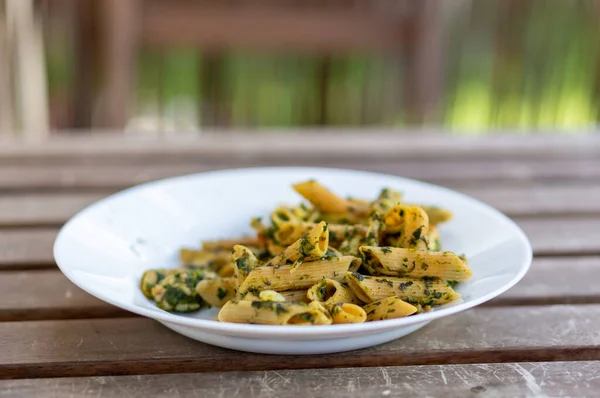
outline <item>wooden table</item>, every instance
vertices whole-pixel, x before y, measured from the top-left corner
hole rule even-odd
[[[395,396],[402,392],[414,396],[595,396],[600,388],[600,244],[600,137],[592,135],[578,138],[550,136],[495,136],[487,138],[460,138],[429,131],[405,133],[378,130],[346,132],[337,131],[274,133],[208,133],[195,137],[184,135],[159,139],[109,134],[71,137],[57,136],[44,143],[0,142],[0,396],[189,396],[213,397],[278,396],[368,397]],[[70,283],[56,268],[52,255],[52,243],[60,226],[79,209],[117,190],[149,180],[205,170],[258,165],[315,165],[372,170],[421,179],[448,186],[486,201],[512,217],[530,237],[536,257],[528,275],[510,291],[480,307],[430,323],[422,332],[373,348],[339,354],[298,357],[249,354],[208,346],[176,334],[152,320],[138,317],[93,298]]]

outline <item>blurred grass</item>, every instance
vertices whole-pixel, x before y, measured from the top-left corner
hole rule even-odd
[[[475,1],[447,27],[445,87],[439,124],[474,135],[498,128],[558,128],[576,132],[598,124],[600,99],[600,8],[595,0],[531,0],[511,3],[511,8],[502,0]],[[318,86],[324,60],[322,56],[233,52],[222,55],[222,72],[217,83],[222,91],[219,106],[224,107],[231,126],[310,126],[323,122],[328,125],[404,125],[402,99],[402,58],[360,54],[329,57],[329,81],[325,88]],[[164,50],[143,47],[138,60],[138,77],[136,93],[136,117],[146,118],[149,129],[158,124],[158,130],[196,129],[203,124],[203,109],[214,104],[207,88],[202,86],[203,54],[195,49],[176,48]],[[59,91],[70,84],[69,53],[58,42],[49,49],[48,69],[51,92]]]

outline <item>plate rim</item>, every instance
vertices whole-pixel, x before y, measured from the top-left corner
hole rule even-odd
[[[91,295],[103,301],[130,312],[159,321],[232,335],[242,335],[250,337],[320,337],[361,333],[368,334],[386,330],[430,321],[458,313],[478,306],[502,294],[518,283],[530,269],[533,258],[533,252],[531,244],[525,233],[516,223],[503,213],[487,203],[460,192],[435,184],[401,176],[364,170],[327,167],[277,166],[263,167],[259,166],[213,170],[204,172],[192,173],[149,181],[119,191],[90,204],[76,213],[61,227],[53,245],[53,256],[60,271],[74,284]],[[241,172],[270,172],[268,171],[317,173],[322,172],[356,173],[365,177],[374,176],[394,179],[424,186],[430,189],[441,190],[458,196],[480,210],[498,217],[509,224],[514,233],[514,237],[525,250],[525,256],[518,272],[505,284],[479,298],[466,302],[451,304],[447,307],[409,317],[355,324],[319,325],[318,327],[244,324],[220,322],[215,320],[192,318],[158,309],[148,309],[136,304],[124,303],[100,292],[92,290],[77,281],[64,265],[60,264],[58,252],[65,243],[65,234],[75,220],[107,202],[129,194],[133,191],[171,182],[210,175],[218,175],[237,174]]]

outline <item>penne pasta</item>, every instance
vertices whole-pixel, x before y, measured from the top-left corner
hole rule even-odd
[[[212,277],[215,273],[199,270],[179,270],[169,274],[151,289],[151,294],[153,299],[159,308],[167,311],[182,312],[182,313],[196,311],[205,305],[204,301],[196,291],[195,288],[198,282]]]
[[[329,243],[329,236],[328,227],[325,222],[321,222],[314,228],[297,240],[291,245],[287,247],[284,251],[269,261],[266,266],[275,266],[285,264],[293,264],[295,269],[302,261],[310,261],[319,259],[325,255],[327,251]]]
[[[470,268],[455,254],[451,252],[425,252],[402,248],[362,246],[360,250],[365,260],[374,271],[374,274],[396,276],[423,277],[438,277],[445,280],[462,281],[468,280],[472,275]]]
[[[435,225],[451,220],[453,216],[453,213],[445,209],[433,206],[421,205],[417,205],[420,207],[427,213],[430,225]]]
[[[155,270],[146,270],[142,276],[140,284],[140,288],[143,294],[150,299],[154,299],[151,292],[152,288],[162,281],[166,276],[172,273],[177,272],[177,269],[159,269]]]
[[[182,265],[186,265],[205,266],[214,270],[216,270],[223,265],[229,262],[231,258],[230,250],[217,251],[197,250],[182,248],[179,254],[180,261]]]
[[[371,203],[370,208],[370,213],[384,214],[390,209],[397,204],[401,202],[402,198],[402,193],[388,188],[384,188],[381,192],[376,200]]]
[[[261,291],[258,297],[260,301],[275,301],[279,302],[288,301],[283,295],[273,290],[263,290],[265,291]]]
[[[400,234],[394,245],[405,248],[412,248],[418,250],[427,250],[427,243],[424,238],[429,229],[429,224],[428,217],[424,210],[417,206],[409,206],[401,204],[397,204],[384,215],[384,233],[398,233]]]
[[[438,252],[441,251],[441,241],[439,233],[436,227],[430,224],[429,229],[429,230],[426,235],[425,239],[427,243],[427,247],[428,251]]]
[[[236,292],[236,280],[232,277],[226,278],[206,279],[197,283],[195,290],[205,302],[214,307],[220,308],[228,301],[235,298]]]
[[[262,247],[260,240],[256,237],[241,237],[236,239],[207,241],[202,241],[203,250],[210,251],[228,251],[232,250],[235,245],[238,245],[254,247]]]
[[[350,288],[342,285],[341,283],[333,279],[323,278],[323,279],[308,289],[306,295],[309,300],[323,303],[326,308],[330,308],[334,305],[340,303],[361,303]]]
[[[359,306],[355,304],[349,303],[338,303],[331,307],[330,312],[332,319],[333,324],[360,323],[367,321],[367,315],[364,309]]]
[[[358,323],[418,314],[461,298],[460,294],[453,289],[454,285],[470,278],[472,274],[465,256],[441,251],[441,239],[436,225],[453,218],[450,211],[433,206],[402,203],[402,192],[384,188],[374,200],[343,198],[314,180],[293,184],[294,189],[311,204],[283,205],[275,208],[267,218],[268,225],[260,217],[252,218],[251,224],[256,236],[202,242],[202,249],[182,248],[179,252],[180,264],[179,268],[146,270],[140,279],[141,293],[165,311],[192,312],[207,306],[221,308],[217,319],[224,322],[253,323],[269,325],[308,325]]]
[[[236,245],[233,249],[231,257],[234,264],[234,277],[236,280],[236,287],[240,286],[248,276],[252,269],[260,265],[259,261],[251,250],[244,246]]]
[[[249,292],[255,294],[263,290],[274,290],[279,292],[289,290],[307,289],[312,286],[323,278],[328,278],[342,281],[354,257],[346,256],[338,259],[321,260],[308,262],[304,262],[292,273],[292,265],[268,266],[260,266],[252,269],[249,275],[239,287],[238,291],[241,296]]]
[[[370,303],[391,296],[396,296],[412,304],[431,305],[442,305],[458,299],[462,296],[454,290],[449,283],[438,278],[416,278],[382,277],[362,275],[357,273],[347,273],[344,280],[360,300],[366,303]]]
[[[303,235],[309,232],[319,225],[318,224],[305,222],[301,223],[291,223],[290,222],[280,224],[277,230],[272,233],[275,241],[282,245],[291,245]],[[358,235],[364,237],[367,235],[368,230],[367,226],[358,224],[354,225],[334,224],[327,224],[330,245],[338,245],[342,242],[350,237]]]
[[[290,290],[278,292],[283,298],[284,296],[285,301],[298,301],[308,303],[312,300],[308,300],[307,294],[307,290],[305,289],[300,289],[298,290]]]
[[[218,320],[222,322],[247,323],[273,325],[326,325],[332,323],[331,316],[325,311],[320,308],[303,303],[297,302],[257,301],[245,301],[231,300],[225,304],[218,314]]]
[[[397,318],[409,316],[417,312],[417,308],[414,306],[404,301],[397,297],[389,297],[382,299],[363,306],[363,309],[366,313],[368,321],[376,321]]]
[[[323,213],[347,213],[353,204],[333,193],[315,180],[307,180],[309,181],[299,183],[292,185],[293,189],[301,195],[313,205],[318,210]]]
[[[235,275],[236,267],[234,263],[233,262],[229,262],[218,269],[217,273],[220,277],[224,278],[228,277],[232,277]]]

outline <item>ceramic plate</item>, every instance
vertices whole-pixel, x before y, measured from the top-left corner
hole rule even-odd
[[[318,168],[252,168],[196,174],[156,181],[128,189],[93,204],[72,218],[60,231],[54,246],[54,256],[62,272],[79,287],[102,300],[124,309],[156,320],[178,333],[209,344],[244,351],[275,354],[312,354],[337,352],[362,348],[390,341],[413,332],[431,321],[474,307],[499,295],[517,283],[529,268],[532,257],[531,247],[522,230],[504,215],[484,203],[448,189],[400,177],[359,171]],[[138,287],[141,275],[146,269],[172,267],[178,264],[178,249],[183,246],[198,248],[201,240],[235,237],[253,233],[249,225],[250,217],[267,215],[279,204],[298,204],[302,198],[291,188],[290,184],[314,178],[340,195],[357,197],[374,198],[384,186],[405,192],[405,201],[442,206],[454,212],[454,219],[440,226],[443,249],[466,254],[473,272],[472,279],[457,286],[463,301],[436,308],[430,312],[404,318],[358,324],[318,326],[279,326],[221,323],[216,321],[217,310],[211,309],[188,315],[171,314],[158,308],[142,295]]]

